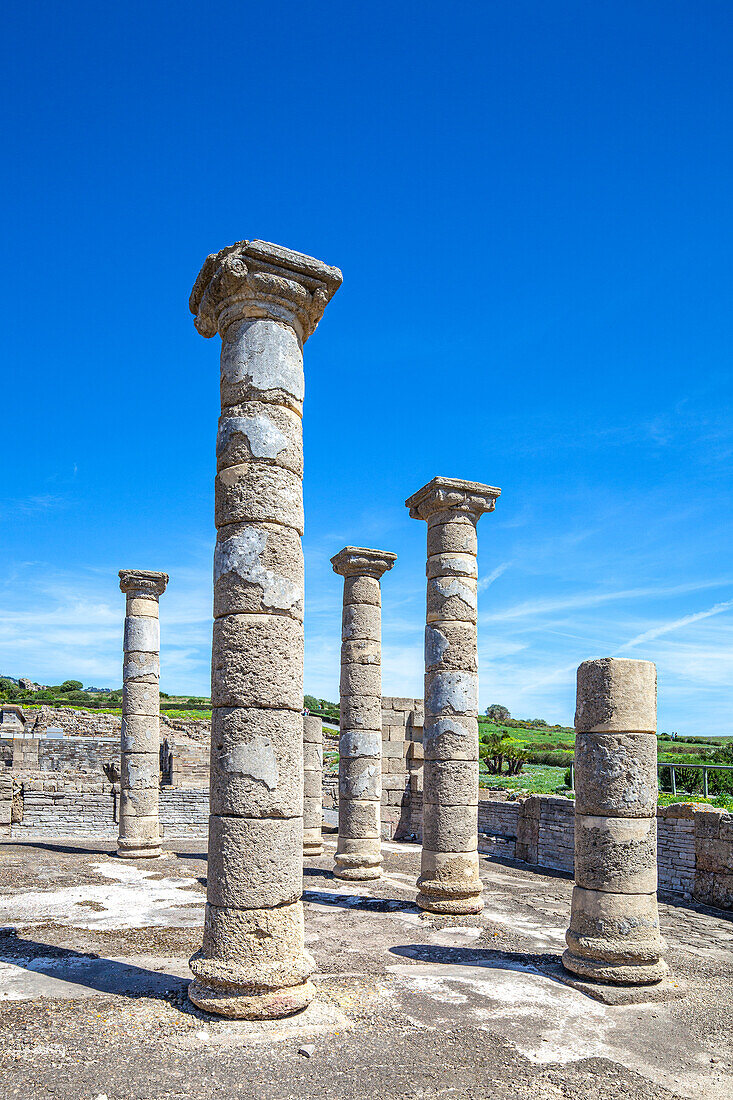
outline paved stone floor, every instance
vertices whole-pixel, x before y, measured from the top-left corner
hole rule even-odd
[[[702,907],[660,906],[671,966],[685,990],[683,1000],[610,1008],[541,973],[542,967],[561,953],[572,884],[566,876],[531,872],[524,865],[481,859],[486,905],[481,917],[441,920],[423,915],[414,904],[419,849],[413,845],[386,845],[384,878],[379,883],[351,884],[330,877],[335,841],[327,836],[325,856],[305,864],[307,942],[318,963],[318,1001],[301,1016],[264,1026],[206,1017],[186,1001],[187,958],[200,942],[206,869],[203,840],[170,841],[171,854],[150,863],[121,861],[112,855],[113,842],[82,838],[15,840],[0,844],[0,1096],[3,1100],[54,1097],[63,1100],[214,1100],[310,1098],[557,1097],[604,1100],[623,1097],[733,1099],[733,923],[730,915]]]

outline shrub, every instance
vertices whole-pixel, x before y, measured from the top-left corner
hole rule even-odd
[[[78,692],[83,688],[82,682],[75,680],[67,680],[62,683],[58,689],[61,693]]]
[[[530,751],[528,754],[529,758],[528,762],[532,764],[539,764],[558,767],[567,767],[573,763],[574,755],[573,751]]]

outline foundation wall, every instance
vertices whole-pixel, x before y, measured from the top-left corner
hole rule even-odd
[[[658,846],[658,878],[660,894],[692,900],[724,909],[733,909],[733,818],[729,813],[699,804],[678,803],[668,807],[660,807],[657,816]],[[574,803],[570,800],[552,796],[538,795],[512,801],[482,797],[479,804],[479,850],[484,854],[520,859],[533,865],[574,873]]]
[[[118,829],[117,816],[118,792],[108,784],[66,784],[49,789],[53,785],[41,779],[22,783],[22,819],[13,824],[12,835],[19,838],[25,831],[40,832],[57,835],[93,835],[116,837]],[[167,836],[205,835],[208,827],[209,803],[208,790],[161,788],[159,805],[161,826]],[[3,816],[9,817],[12,800],[12,781],[10,781],[10,797],[6,800],[4,786],[10,777],[0,776],[0,833],[2,837]]]

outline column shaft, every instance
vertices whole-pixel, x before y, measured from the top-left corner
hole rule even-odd
[[[575,765],[576,808],[575,827],[575,884],[563,963],[568,970],[583,977],[618,984],[647,984],[661,980],[669,971],[662,957],[664,945],[659,932],[657,900],[657,867],[656,668],[651,662],[608,658],[584,662],[578,669]]]
[[[346,547],[331,560],[335,571],[344,577],[340,694],[339,787],[339,830],[334,872],[337,877],[352,880],[366,880],[381,877],[381,600],[380,577],[395,564],[396,555],[366,548]]]
[[[302,347],[342,279],[339,272],[305,256],[262,242],[241,242],[207,259],[190,298],[198,330],[205,336],[221,333],[221,417],[219,423],[215,493],[214,615],[212,673],[211,791],[206,918],[202,948],[190,959],[194,979],[188,995],[200,1008],[229,1016],[252,1019],[285,1016],[304,1008],[313,997],[313,961],[304,948],[302,893],[303,797],[303,596],[302,404],[304,393]]]
[[[304,781],[303,832],[303,852],[305,856],[318,856],[323,853],[322,832],[322,782],[323,764],[322,741],[322,720],[316,716],[306,715],[303,719],[303,759]]]
[[[480,912],[483,906],[478,860],[478,700],[476,523],[482,513],[493,509],[500,490],[487,486],[437,477],[406,502],[413,517],[427,520],[427,602],[425,642],[425,686],[423,843],[417,902],[424,909],[443,914],[467,914]]]
[[[165,573],[124,570],[119,573],[121,590],[126,594],[126,615],[124,631],[124,646],[118,855],[127,858],[156,857],[162,855],[159,818],[159,598],[167,585],[168,577]]]

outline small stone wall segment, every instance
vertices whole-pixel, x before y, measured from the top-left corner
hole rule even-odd
[[[115,738],[95,738],[91,736],[75,738],[43,738],[38,741],[38,771],[52,773],[63,776],[69,775],[88,776],[98,779],[103,778],[105,765],[116,764],[119,758],[120,744],[119,735]]]
[[[302,901],[303,760],[303,644],[304,572],[301,539],[304,525],[302,479],[303,346],[341,282],[341,273],[310,257],[261,241],[242,241],[206,258],[189,299],[198,332],[206,338],[221,335],[221,416],[219,421],[215,491],[214,617],[212,662],[211,815],[209,832],[206,918],[202,948],[190,959],[194,979],[188,997],[203,1010],[234,1017],[256,1019],[287,1016],[306,1007],[315,994],[309,979],[315,964],[305,950]]]
[[[381,870],[382,724],[381,667],[381,576],[393,567],[397,555],[383,551],[358,547],[346,547],[331,559],[333,570],[344,578],[343,595],[340,695],[339,778],[339,825],[334,875],[349,880],[360,881],[380,878]]]
[[[424,769],[422,853],[417,902],[423,909],[443,914],[479,913],[483,905],[477,853],[478,759],[477,554],[476,524],[481,515],[494,510],[500,489],[476,483],[436,477],[405,502],[412,518],[427,521],[427,600],[425,642],[425,684]]]
[[[659,926],[657,899],[657,834],[656,669],[652,662],[613,658],[586,661],[578,668],[575,758],[575,880],[563,964],[570,971],[584,978],[624,985],[642,985],[660,981],[668,973]]]
[[[424,711],[422,699],[399,697],[382,697],[382,777],[381,830],[383,838],[401,841],[422,840],[423,746]]]
[[[733,816],[726,812],[707,807],[703,813],[700,806],[694,816],[695,866],[693,896],[696,901],[724,909],[733,909]]]
[[[13,782],[12,775],[0,773],[0,837],[10,835],[12,820],[13,794]]]
[[[323,853],[322,832],[323,755],[323,739],[322,720],[315,716],[303,715],[303,763],[304,785],[303,810],[303,855],[309,857],[315,857]]]
[[[161,855],[159,811],[160,749],[159,706],[159,673],[160,659],[159,600],[168,583],[168,574],[137,570],[120,570],[120,590],[126,595],[126,614],[124,632],[123,695],[121,737],[119,827],[118,855],[127,858],[153,858]]]

